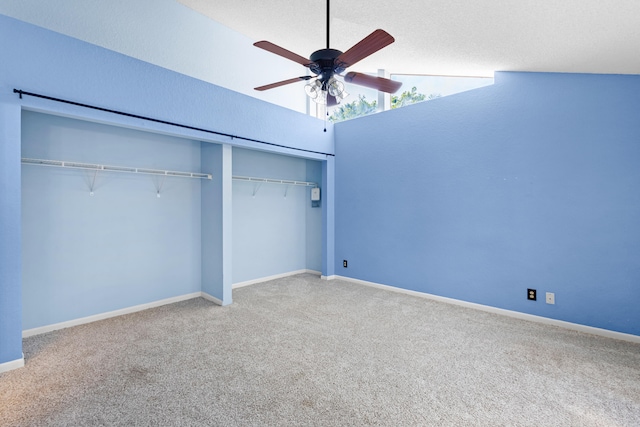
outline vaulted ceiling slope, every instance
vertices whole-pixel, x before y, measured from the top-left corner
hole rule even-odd
[[[525,71],[620,74],[640,74],[640,0],[473,0],[332,0],[331,5],[331,47],[341,50],[348,48],[377,28],[383,28],[396,38],[397,42],[358,64],[360,70],[372,71],[383,68],[391,72],[448,75],[491,76],[494,71]],[[268,40],[307,58],[315,50],[325,47],[326,3],[322,0],[177,0],[182,4],[255,40]]]

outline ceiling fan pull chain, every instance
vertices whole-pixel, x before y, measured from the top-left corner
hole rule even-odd
[[[328,109],[326,105],[326,104],[323,105],[324,115],[324,131],[325,133],[327,131],[326,126],[327,128],[327,124],[328,116],[329,116]]]

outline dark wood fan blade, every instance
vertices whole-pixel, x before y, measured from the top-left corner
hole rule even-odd
[[[353,65],[361,60],[394,42],[395,40],[392,36],[385,31],[380,29],[377,29],[369,35],[345,52],[340,55],[336,60],[336,64],[340,64],[345,68]]]
[[[329,94],[327,94],[327,106],[330,107],[338,105],[338,103],[336,97]]]
[[[304,66],[308,66],[312,63],[310,60],[290,51],[267,41],[259,41],[253,44],[255,46],[293,61],[298,63]]]
[[[302,80],[308,80],[312,78],[311,76],[300,76],[302,77],[298,77],[278,82],[258,87],[255,88],[255,90],[260,91],[262,91],[278,87],[285,85],[290,84],[301,81]]]
[[[396,81],[380,77],[371,76],[366,74],[354,72],[349,72],[344,77],[345,81],[350,83],[375,89],[383,92],[394,93],[402,86],[401,82]]]

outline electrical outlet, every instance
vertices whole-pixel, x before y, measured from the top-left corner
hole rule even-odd
[[[348,267],[348,263],[347,260],[343,260],[343,267],[346,268]]]
[[[534,289],[527,289],[527,299],[530,300],[536,301],[536,290]]]
[[[547,292],[546,295],[546,303],[549,304],[555,304],[555,294],[550,292]]]

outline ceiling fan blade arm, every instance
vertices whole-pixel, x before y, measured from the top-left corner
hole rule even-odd
[[[266,85],[254,88],[254,90],[261,91],[263,91],[290,84],[305,80],[308,80],[312,78],[311,76],[300,76],[302,77],[297,77]]]
[[[351,66],[363,59],[387,46],[396,40],[387,32],[381,29],[377,29],[348,50],[340,55],[336,60],[336,64],[340,64],[345,68]]]
[[[394,93],[398,91],[402,85],[402,83],[397,81],[380,77],[371,76],[366,74],[354,72],[349,72],[344,77],[346,82],[374,89],[388,93]]]
[[[288,50],[267,41],[259,41],[253,44],[255,46],[300,64],[307,67],[312,63],[310,60]]]

